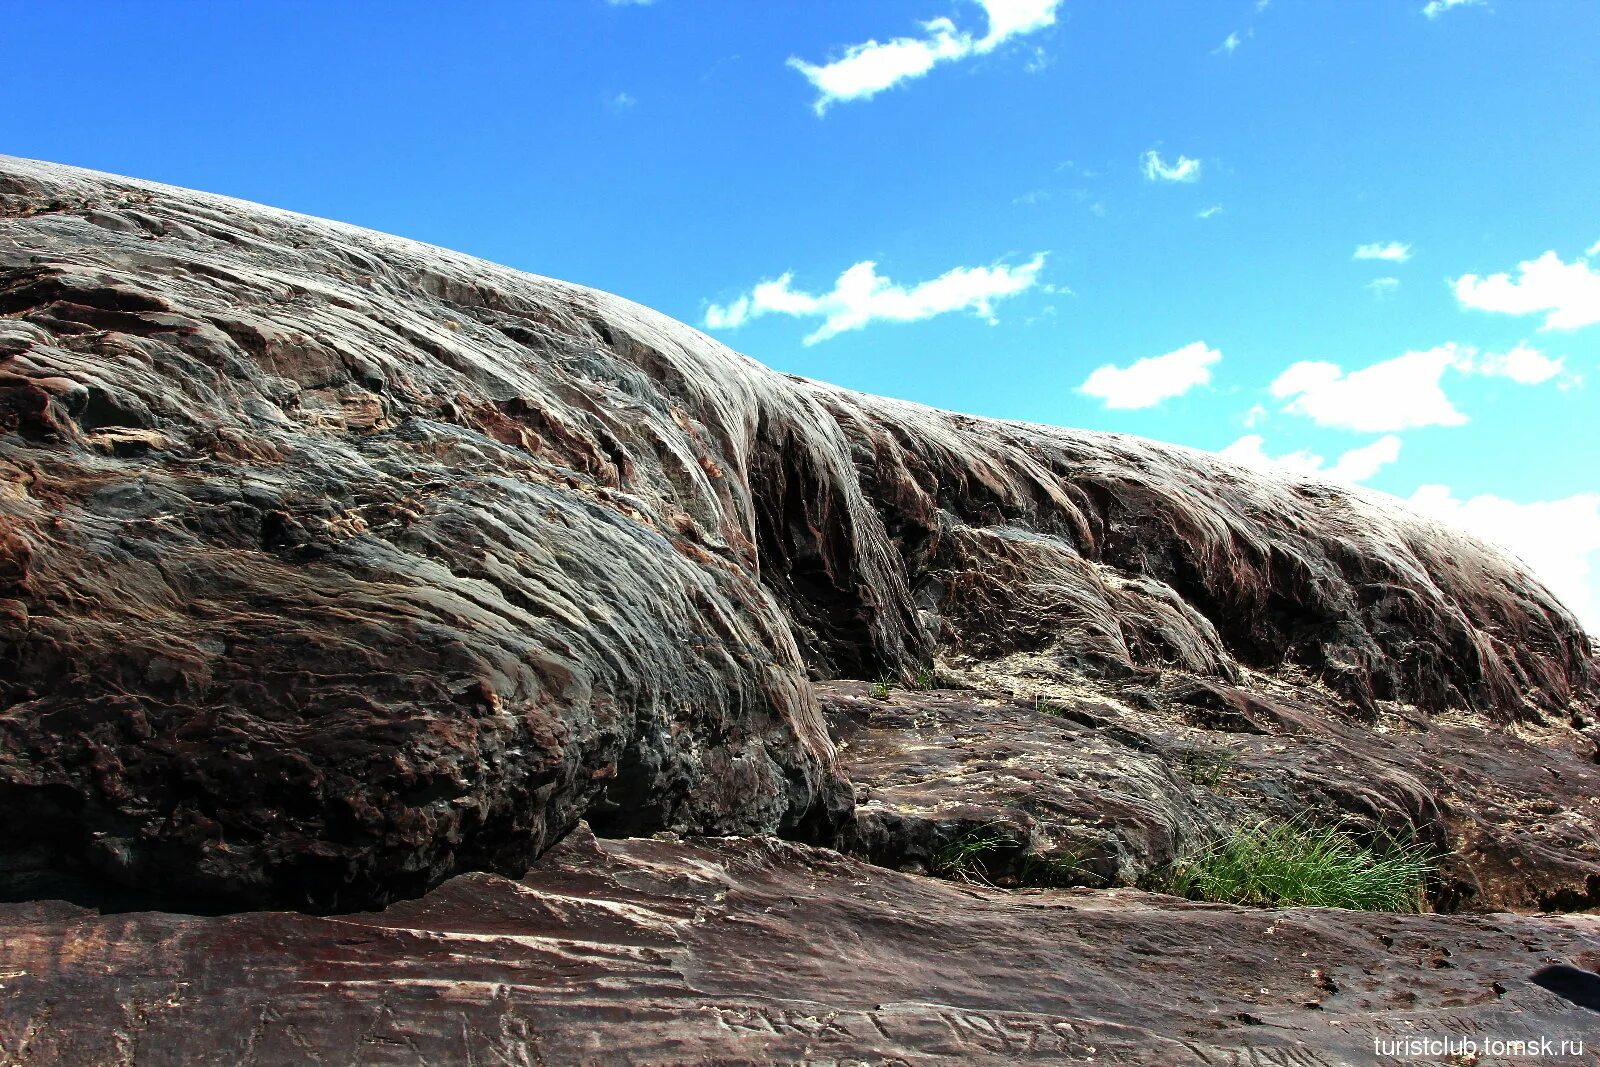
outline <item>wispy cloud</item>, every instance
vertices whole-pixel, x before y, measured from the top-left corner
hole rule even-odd
[[[1429,20],[1434,19],[1456,7],[1479,6],[1483,4],[1485,0],[1429,0],[1420,10]]]
[[[607,107],[614,112],[620,112],[628,110],[637,105],[637,99],[627,92],[622,91],[607,99]]]
[[[1366,288],[1380,298],[1385,298],[1393,295],[1401,285],[1401,280],[1397,277],[1385,276],[1373,279],[1366,284]]]
[[[1515,278],[1504,272],[1483,277],[1473,274],[1462,275],[1453,282],[1454,293],[1460,305],[1465,308],[1513,315],[1546,314],[1541,330],[1570,330],[1600,323],[1600,270],[1582,255],[1566,263],[1553,251],[1548,251],[1536,259],[1518,264]],[[1600,255],[1600,243],[1586,251],[1588,256]]]
[[[1529,566],[1593,635],[1600,636],[1600,556],[1600,493],[1588,492],[1557,499],[1521,503],[1489,494],[1460,499],[1445,485],[1429,484],[1419,487],[1407,502],[1411,507],[1507,549]]]
[[[1231,56],[1244,41],[1239,32],[1235,31],[1229,33],[1217,48],[1213,50],[1213,54],[1221,53]]]
[[[1107,409],[1128,410],[1148,408],[1210,382],[1212,366],[1222,359],[1221,351],[1209,347],[1202,341],[1196,341],[1164,355],[1142,358],[1124,368],[1106,364],[1094,370],[1079,387],[1079,391],[1101,400]]]
[[[954,268],[935,278],[906,288],[879,274],[875,261],[860,261],[841,273],[830,292],[814,294],[794,288],[792,272],[762,282],[726,305],[710,304],[703,318],[707,329],[732,329],[758,317],[775,314],[801,318],[821,318],[822,324],[802,341],[811,345],[876,321],[913,322],[952,312],[969,311],[994,324],[993,304],[1036,287],[1047,256],[1042,252],[1018,266],[999,265]]]
[[[1401,263],[1407,262],[1411,257],[1412,253],[1410,244],[1395,241],[1361,244],[1357,246],[1352,258],[1356,260],[1374,260]]]
[[[1270,395],[1284,402],[1284,412],[1304,416],[1321,426],[1363,432],[1389,432],[1429,426],[1459,426],[1469,421],[1444,392],[1443,381],[1446,372],[1504,378],[1523,385],[1545,383],[1562,371],[1562,362],[1524,344],[1506,353],[1483,353],[1471,346],[1451,343],[1408,353],[1349,372],[1334,363],[1323,361],[1300,361],[1285,369],[1269,386]]]
[[[1210,219],[1223,211],[1222,205],[1213,205],[1197,212],[1196,217],[1200,219]]]
[[[1323,457],[1307,450],[1302,450],[1274,456],[1267,453],[1261,435],[1252,434],[1241,437],[1220,451],[1220,455],[1242,465],[1261,470],[1281,470],[1338,482],[1357,483],[1373,477],[1382,468],[1398,460],[1402,445],[1401,438],[1392,434],[1384,436],[1367,445],[1347,450],[1330,466]]]
[[[986,13],[989,30],[980,37],[958,28],[950,18],[940,17],[921,23],[922,36],[895,38],[882,43],[874,39],[847,47],[840,58],[817,65],[792,56],[787,64],[804,75],[819,92],[812,108],[820,115],[836,102],[866,99],[903,82],[922,77],[939,64],[992,52],[1007,41],[1054,25],[1060,0],[974,0]],[[1029,67],[1039,65],[1037,54]]]
[[[1202,164],[1200,160],[1181,155],[1171,164],[1166,163],[1156,149],[1150,149],[1141,156],[1141,169],[1147,180],[1154,181],[1177,182],[1193,182],[1198,180],[1201,174]]]

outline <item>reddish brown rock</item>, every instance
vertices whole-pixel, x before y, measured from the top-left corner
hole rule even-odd
[[[1327,806],[1399,817],[1467,852],[1459,879],[1495,903],[1592,901],[1593,829],[1531,830],[1536,804],[1565,804],[1597,695],[1594,650],[1569,613],[1509,557],[1371,495],[1252,474],[1209,455],[1129,437],[973,419],[776,374],[687,327],[620,299],[391,237],[220,198],[41,163],[0,161],[0,667],[0,889],[13,898],[60,896],[110,906],[364,908],[415,895],[465,869],[515,873],[585,816],[602,834],[775,832],[826,843],[858,824],[810,682],[844,676],[909,678],[933,665],[960,684],[1003,695],[1063,688],[1264,739],[1303,729],[1317,744],[1240,741],[1240,763],[1295,762],[1257,807],[1303,802],[1321,780],[1350,794]],[[1115,879],[1182,843],[1188,796],[1159,745],[1109,776],[1116,789],[1154,788],[1147,854],[1107,871]],[[1464,759],[1455,724],[1486,754],[1482,789],[1430,808],[1449,769],[1413,789],[1408,761]],[[1533,835],[1500,867],[1490,853],[1527,828]],[[1559,753],[1551,791],[1538,789],[1541,752]],[[1381,761],[1392,723],[1408,732]],[[1380,784],[1356,796],[1369,766]]]
[[[1306,908],[1273,912],[1200,905],[1133,892],[1002,892],[906,875],[775,840],[597,842],[581,833],[554,849],[520,881],[472,873],[383,913],[324,917],[269,912],[205,918],[147,913],[104,917],[56,903],[10,907],[1,922],[0,1058],[19,1067],[89,1064],[455,1064],[1092,1063],[1172,1067],[1240,1063],[1325,1067],[1396,1063],[1379,1043],[1415,1036],[1585,1041],[1592,1052],[1598,1016],[1576,1000],[1600,963],[1600,929],[1593,918],[1383,916]],[[1582,1056],[1480,1061],[1583,1064]]]
[[[1464,719],[1427,723],[1386,718],[1375,730],[1342,714],[1337,700],[1260,681],[1253,690],[1185,679],[1104,684],[1092,695],[1047,682],[1035,671],[1024,682],[1038,694],[1031,699],[983,690],[909,690],[851,682],[827,683],[818,691],[858,801],[844,847],[886,866],[1017,885],[1132,886],[1147,880],[1180,856],[1237,827],[1266,818],[1340,824],[1377,847],[1420,841],[1443,858],[1429,893],[1434,906],[1446,910],[1579,910],[1600,907],[1600,771],[1591,741],[1559,728],[1506,730]],[[963,846],[982,844],[961,867],[940,872]]]

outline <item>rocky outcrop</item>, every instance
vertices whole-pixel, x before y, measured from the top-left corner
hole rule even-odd
[[[597,841],[580,831],[552,850],[521,881],[471,873],[382,913],[325,917],[263,912],[210,919],[156,913],[105,917],[61,904],[27,904],[0,918],[0,1059],[22,1067],[68,1064],[898,1064],[1327,1065],[1475,1061],[1404,1054],[1408,1040],[1528,1042],[1551,1041],[1548,1055],[1480,1055],[1479,1063],[1589,1063],[1597,1015],[1580,1002],[1600,960],[1600,933],[1592,919],[1376,915],[1309,908],[1270,912],[1197,904],[1130,891],[1000,891],[899,874],[804,846],[766,839]],[[1586,1055],[1561,1055],[1560,1041],[1587,1042]]]
[[[1437,910],[1574,910],[1600,907],[1600,771],[1592,741],[1569,731],[1513,732],[1465,719],[1432,723],[1425,729],[1389,718],[1374,729],[1341,713],[1337,699],[1261,680],[1250,690],[1181,678],[1089,692],[1043,681],[1037,674],[1017,681],[1037,694],[1030,698],[977,690],[905,690],[854,682],[825,683],[818,690],[858,801],[846,834],[848,849],[889,867],[1006,885],[1111,887],[1143,884],[1196,845],[1265,817],[1339,824],[1380,848],[1421,843],[1443,858],[1428,895]]]
[[[1269,816],[1341,823],[1368,842],[1424,841],[1444,858],[1428,897],[1437,911],[1579,911],[1600,906],[1600,667],[1592,641],[1517,561],[1374,495],[1247,472],[1213,456],[1132,438],[969,418],[783,376],[628,301],[395,238],[216,197],[39,163],[0,159],[0,899],[0,1063],[1104,1062],[1133,1064],[1386,1062],[1379,1042],[1425,1035],[1580,1038],[1593,1030],[1600,934],[1585,916],[1388,915],[1207,906],[1128,889],[1227,826]]]
[[[678,828],[740,833],[827,826],[847,799],[786,618],[760,583],[747,472],[763,421],[797,421],[796,400],[759,394],[766,372],[737,357],[695,362],[680,351],[695,335],[627,304],[360,231],[54,168],[8,163],[0,200],[0,415],[4,529],[0,795],[10,826],[0,861],[14,892],[97,892],[106,887],[196,908],[276,903],[327,911],[414,895],[459,869],[518,870],[585,815],[609,833]]]
[[[1251,474],[1216,457],[1133,438],[968,418],[775,374],[685,326],[615,297],[382,235],[215,197],[40,163],[0,161],[0,618],[0,889],[13,898],[57,896],[110,906],[365,908],[416,895],[461,870],[517,872],[585,817],[602,834],[774,832],[824,844],[860,839],[851,790],[812,687],[819,679],[940,676],[995,700],[1083,690],[1166,721],[1256,737],[1310,733],[1302,747],[1236,746],[1241,766],[1317,749],[1331,767],[1240,802],[1261,809],[1321,790],[1330,807],[1470,848],[1496,821],[1443,763],[1466,758],[1453,730],[1498,759],[1481,776],[1513,806],[1588,791],[1597,680],[1593,647],[1570,615],[1513,559],[1371,495]],[[1112,779],[1161,809],[1148,845],[1101,871],[1113,882],[1157,861],[1205,819],[1170,766],[1172,751],[1095,727]],[[1563,874],[1492,901],[1591,903],[1598,889],[1593,810],[1584,808],[1506,863]],[[1457,876],[1462,885],[1496,884],[1491,861]]]

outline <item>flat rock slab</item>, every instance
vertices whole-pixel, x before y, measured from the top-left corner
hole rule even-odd
[[[148,912],[105,916],[60,903],[7,904],[0,913],[5,998],[0,1003],[0,1061],[21,1067],[61,1064],[269,1064],[924,1063],[1280,1064],[1301,1067],[1395,1062],[1373,1043],[1421,1036],[1595,1041],[1600,1014],[1566,999],[1600,963],[1600,921],[1590,917],[1388,915],[1313,909],[1262,911],[1203,905],[1126,890],[1004,892],[909,876],[771,838],[597,841],[581,827],[520,881],[473,873],[382,913],[323,917],[267,912],[210,918]],[[1494,1062],[1592,1063],[1560,1056]]]

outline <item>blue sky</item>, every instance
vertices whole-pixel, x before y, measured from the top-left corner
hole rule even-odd
[[[1508,544],[1600,631],[1600,58],[1600,4],[1587,0],[1225,0],[1134,4],[1109,0],[884,0],[845,2],[526,0],[519,3],[53,2],[8,4],[0,150],[205,189],[395,232],[622,294],[697,325],[772,366],[871,391],[986,415],[1135,433],[1368,485]]]

